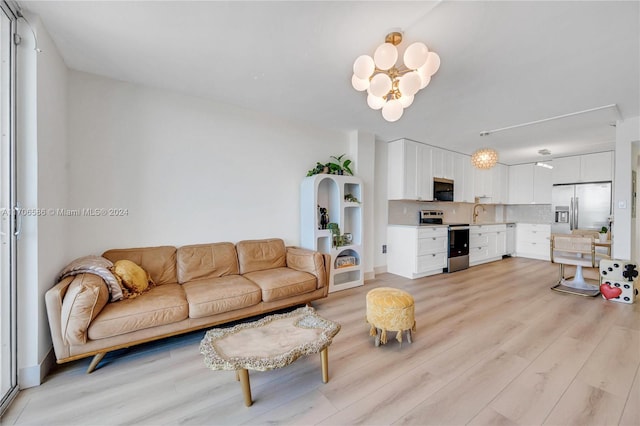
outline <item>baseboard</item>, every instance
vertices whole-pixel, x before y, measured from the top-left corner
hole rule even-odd
[[[365,281],[370,280],[374,280],[375,278],[375,272],[365,272],[364,275],[364,279]]]
[[[18,386],[20,390],[32,387],[38,386],[42,383],[49,372],[55,364],[55,354],[52,347],[42,361],[38,364],[33,366],[18,369]]]
[[[385,265],[377,267],[374,268],[374,273],[377,274],[382,274],[387,272],[387,266]]]

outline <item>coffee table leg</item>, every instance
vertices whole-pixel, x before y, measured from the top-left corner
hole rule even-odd
[[[329,379],[328,368],[328,347],[320,351],[321,359],[322,373],[322,377],[323,383],[327,383]]]
[[[241,383],[241,385],[244,398],[245,404],[248,407],[252,405],[252,401],[250,385],[249,378],[248,369],[241,369],[236,371]]]

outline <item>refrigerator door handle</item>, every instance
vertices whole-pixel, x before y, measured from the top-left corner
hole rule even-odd
[[[570,230],[573,230],[574,218],[574,199],[572,196],[570,202],[569,221],[569,226]]]
[[[574,218],[574,229],[578,229],[579,217],[579,197],[575,197],[574,210],[575,217]]]

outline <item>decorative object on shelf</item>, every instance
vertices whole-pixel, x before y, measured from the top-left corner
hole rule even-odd
[[[340,229],[338,224],[336,223],[330,223],[327,225],[327,229],[330,229],[332,233],[332,246],[335,247],[339,247],[341,244]]]
[[[343,255],[341,255],[336,257],[335,263],[335,267],[338,268],[344,268],[354,266],[356,266],[356,258],[353,256]]]
[[[489,169],[493,167],[497,164],[498,158],[498,153],[494,149],[486,148],[481,148],[474,152],[471,157],[471,161],[474,167],[481,169]]]
[[[414,42],[405,49],[403,56],[403,62],[396,66],[398,58],[398,46],[402,41],[402,32],[391,32],[385,37],[385,42],[377,47],[372,57],[368,55],[361,55],[355,61],[353,67],[352,85],[355,90],[368,92],[367,101],[370,108],[377,110],[381,109],[383,118],[390,122],[394,122],[401,118],[404,109],[411,105],[417,92],[428,85],[432,77],[438,70],[440,66],[440,57],[434,52],[429,50],[423,42]]]
[[[348,175],[353,175],[353,173],[349,166],[353,162],[349,159],[345,159],[343,162],[342,158],[347,154],[343,154],[337,157],[333,156],[329,157],[333,159],[338,163],[326,163],[329,167],[331,172],[334,174],[343,175],[345,171]],[[333,173],[334,169],[337,173]]]
[[[353,173],[350,166],[353,162],[349,159],[342,160],[346,154],[343,154],[337,157],[333,156],[329,157],[333,159],[337,162],[328,162],[324,164],[319,162],[317,162],[315,167],[307,172],[307,177],[312,176],[319,174],[325,174],[344,175],[345,173],[352,176]]]
[[[342,243],[343,241],[344,245],[348,245],[352,244],[353,240],[353,237],[351,233],[344,233],[342,237]]]
[[[602,227],[599,232],[599,238],[600,242],[606,242],[607,240],[608,234],[607,236],[608,230],[609,229],[605,226],[602,226]]]
[[[326,208],[318,206],[320,216],[320,220],[319,229],[327,229],[327,225],[329,222],[329,216]]]
[[[347,202],[351,202],[358,203],[359,205],[360,201],[357,199],[358,198],[352,195],[353,194],[347,193],[349,194],[345,194],[344,199]]]

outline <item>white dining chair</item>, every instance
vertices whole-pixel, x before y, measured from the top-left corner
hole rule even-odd
[[[595,243],[595,238],[591,235],[569,234],[552,234],[550,247],[551,261],[553,263],[559,264],[560,268],[558,281],[551,288],[557,291],[588,296],[596,296],[600,293],[599,289],[600,279],[592,279],[584,277],[583,268],[598,268],[600,259],[604,256],[600,253],[596,254]],[[572,277],[565,277],[565,265],[571,265],[576,267],[575,275]]]

